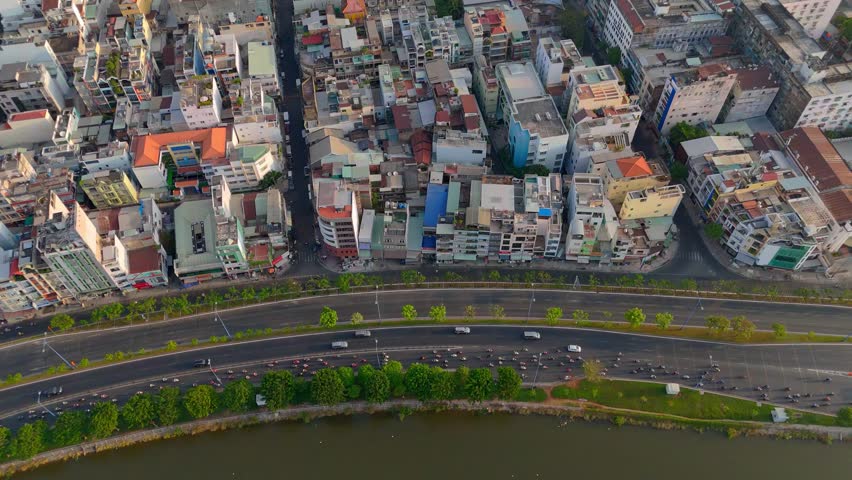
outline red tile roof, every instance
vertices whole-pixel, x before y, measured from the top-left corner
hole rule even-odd
[[[159,270],[161,269],[160,258],[158,249],[156,245],[149,245],[127,252],[128,260],[128,274],[136,274]]]
[[[244,195],[242,202],[243,204],[243,210],[244,216],[246,220],[256,220],[257,216],[256,211],[256,207],[255,202],[257,194],[255,193],[248,193]]]
[[[820,195],[823,202],[831,213],[835,220],[841,223],[849,221],[852,221],[852,189],[845,189],[824,193]]]
[[[623,177],[639,177],[652,175],[652,170],[643,156],[635,156],[615,160]]]
[[[630,0],[617,0],[616,4],[620,12],[632,29],[633,33],[642,33],[644,30],[644,23]]]
[[[394,119],[394,123],[398,131],[399,130],[407,130],[412,128],[412,125],[409,111],[407,107],[400,105],[395,105],[391,107],[391,108]]]
[[[465,114],[477,114],[478,112],[477,104],[474,96],[470,94],[459,95],[460,101],[461,99],[462,108]]]
[[[799,164],[820,192],[843,186],[852,186],[852,172],[831,143],[817,127],[803,127],[785,131],[780,134],[783,139],[789,142],[789,148]]]
[[[439,110],[441,111],[436,112],[435,118],[435,122],[438,123],[449,123],[450,119],[450,114],[448,111],[444,110]]]
[[[464,118],[465,129],[469,132],[477,130],[480,128],[479,115],[473,116],[468,116]]]
[[[324,43],[322,34],[316,34],[312,35],[302,36],[302,43],[305,45],[321,45]]]
[[[214,127],[214,128],[180,132],[155,134],[133,137],[131,149],[134,153],[134,167],[154,166],[158,164],[160,152],[165,146],[192,142],[201,146],[201,161],[225,158],[227,147],[229,127]]]
[[[410,141],[416,164],[421,165],[428,165],[431,163],[432,143],[432,138],[430,133],[422,129],[417,129],[412,135]]]
[[[9,116],[8,121],[10,123],[18,121],[35,120],[35,119],[50,118],[48,110],[43,109],[41,110],[37,110],[15,113]]]

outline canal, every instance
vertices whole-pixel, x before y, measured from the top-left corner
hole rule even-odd
[[[726,479],[780,479],[847,478],[852,468],[852,452],[848,445],[825,445],[813,442],[749,438],[726,439],[722,434],[656,430],[579,422],[562,425],[555,417],[531,416],[476,416],[461,414],[425,414],[406,417],[403,421],[391,416],[363,416],[330,418],[309,423],[281,423],[158,442],[92,456],[62,464],[51,465],[14,477],[22,480],[275,479],[280,478],[370,480],[397,479],[560,479],[571,478],[683,480]]]

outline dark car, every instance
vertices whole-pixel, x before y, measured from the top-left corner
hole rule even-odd
[[[52,397],[61,395],[63,393],[63,389],[62,386],[55,386],[45,391],[41,392],[44,396],[48,397]]]
[[[197,368],[209,367],[211,364],[211,360],[209,359],[201,359],[199,360],[198,360],[194,363],[194,367]]]

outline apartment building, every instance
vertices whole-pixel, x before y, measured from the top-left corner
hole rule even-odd
[[[219,176],[225,178],[233,190],[244,190],[256,188],[266,175],[273,171],[280,171],[281,167],[278,157],[278,150],[275,145],[267,144],[241,145],[231,147],[226,157],[211,158],[207,160],[201,159],[201,171],[209,183],[214,177]]]
[[[169,133],[153,134],[134,137],[131,143],[131,150],[133,154],[133,169],[134,176],[142,189],[173,189],[177,178],[199,178],[202,173],[202,162],[211,168],[215,165],[231,163],[227,160],[230,137],[230,129],[226,127],[216,127],[216,128]]]
[[[603,39],[610,47],[618,47],[624,56],[633,46],[646,46],[654,48],[668,48],[675,47],[684,50],[714,36],[725,35],[729,21],[717,12],[712,5],[704,0],[678,0],[657,2],[648,0],[610,0],[603,28]]]
[[[568,106],[568,115],[572,115],[581,109],[592,111],[607,107],[617,107],[627,105],[630,101],[621,80],[614,67],[607,65],[571,69],[569,74],[567,88],[565,95],[569,97]]]
[[[581,109],[568,117],[568,129],[571,134],[571,139],[567,170],[570,174],[574,172],[583,173],[596,172],[602,164],[614,159],[633,155],[631,145],[642,114],[641,108],[633,104],[628,104],[615,107],[607,107],[594,110]]]
[[[499,84],[493,67],[489,65],[485,57],[480,54],[474,58],[474,74],[473,91],[477,99],[480,110],[487,120],[494,121],[497,117],[497,109],[500,95]]]
[[[573,174],[566,198],[568,228],[565,241],[565,259],[582,263],[598,262],[602,264],[612,263],[613,259],[623,258],[629,248],[629,243],[617,240],[620,225],[614,207],[606,196],[604,179],[593,174]]]
[[[487,154],[487,142],[479,132],[472,133],[444,128],[436,128],[433,135],[431,152],[435,163],[444,163],[478,165],[483,165]]]
[[[684,186],[679,185],[660,185],[640,190],[633,190],[626,193],[619,211],[619,219],[623,221],[664,217],[673,217],[679,207],[686,192]]]
[[[51,193],[48,207],[48,216],[45,222],[37,228],[35,248],[39,251],[40,257],[68,290],[79,300],[86,297],[105,294],[117,288],[103,264],[102,243],[94,225],[76,201],[70,210],[55,193]]]
[[[0,145],[7,148],[16,147],[23,147],[30,148],[35,145],[47,143],[51,140],[53,120],[48,110],[31,110],[33,111],[20,112],[11,114],[4,123],[0,124]]]
[[[64,167],[56,167],[48,163],[39,163],[35,161],[31,153],[19,152],[0,157],[0,214],[0,221],[8,225],[23,222],[28,216],[34,216],[43,205],[55,194],[68,208],[73,207],[75,199],[75,191],[72,171]]]
[[[772,103],[779,90],[779,83],[768,67],[755,67],[735,69],[736,79],[727,102],[723,108],[722,115],[724,122],[734,122],[765,115]]]
[[[225,276],[225,266],[217,253],[218,229],[217,219],[210,199],[182,201],[174,211],[175,249],[175,257],[173,265],[175,275],[187,286],[196,285],[200,283]],[[233,250],[238,250],[240,246],[237,230],[230,240],[229,254],[234,257]],[[239,263],[236,257],[234,263]]]
[[[260,85],[264,92],[272,96],[279,95],[281,91],[280,79],[277,66],[275,48],[272,42],[249,42],[247,45],[248,67],[247,71],[248,77],[254,83]]]
[[[810,37],[815,40],[819,40],[841,3],[841,0],[781,0],[781,4],[802,26]]]
[[[222,99],[215,76],[206,76],[204,77],[195,77],[185,82],[180,89],[180,109],[188,129],[192,130],[216,127],[222,123]]]
[[[313,115],[306,110],[305,126],[310,132],[320,128],[332,128],[346,134],[371,122],[375,111],[373,92],[369,85],[363,85],[352,79],[346,80],[326,77],[323,91],[315,91],[312,103],[314,110]]]
[[[472,52],[473,56],[483,55],[492,66],[505,61],[524,61],[532,58],[532,50],[531,39],[526,20],[521,10],[504,5],[492,7],[471,7],[466,9],[464,15],[464,25],[472,44]]]
[[[603,165],[602,172],[591,172],[600,175],[604,178],[606,195],[609,200],[617,208],[622,205],[626,198],[631,192],[640,191],[657,187],[663,187],[669,184],[671,178],[660,163],[646,160],[644,156],[640,154],[634,156],[610,160]],[[648,215],[652,216],[663,216],[661,215]]]
[[[316,194],[314,203],[319,229],[326,248],[331,255],[341,258],[356,258],[358,254],[358,237],[360,216],[358,199],[356,193],[350,190],[341,181],[318,181],[315,190]]]
[[[725,64],[706,64],[694,69],[674,74],[668,79],[654,113],[654,122],[658,131],[664,135],[668,135],[672,127],[678,123],[683,122],[693,125],[704,123],[714,124],[730,92],[733,87],[737,77],[736,72]]]
[[[95,209],[103,209],[139,203],[138,193],[135,186],[122,170],[106,170],[90,173],[82,176],[79,182],[80,189],[84,192]]]
[[[234,118],[233,130],[236,142],[242,144],[279,143],[283,141],[279,119],[279,113],[274,100],[265,93],[260,85],[256,85],[250,79],[240,85],[240,92],[235,102],[232,98],[231,108]]]
[[[559,171],[567,151],[568,133],[552,98],[544,90],[532,63],[506,63],[497,65],[496,72],[501,94],[498,109],[498,114],[508,126],[508,138],[514,166],[520,168],[530,165],[540,164],[554,172]]]
[[[342,28],[330,31],[329,36],[331,51],[331,58],[334,68],[334,76],[341,79],[353,79],[363,74],[370,79],[376,79],[378,74],[378,66],[384,62],[381,38],[379,34],[375,21],[368,21],[366,25],[366,36],[359,34],[359,29],[352,27]],[[424,60],[425,62],[425,50],[423,50]]]
[[[56,116],[65,106],[65,97],[70,91],[62,73],[51,73],[45,65],[31,64],[25,62],[4,63],[0,68],[0,107],[7,117],[13,114],[37,110],[47,110]]]
[[[554,87],[563,87],[568,85],[568,74],[574,67],[584,67],[583,58],[572,40],[561,40],[557,41],[550,37],[539,38],[535,59],[535,66],[542,84],[546,89]]]

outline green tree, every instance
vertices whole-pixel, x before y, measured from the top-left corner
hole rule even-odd
[[[338,316],[337,312],[333,309],[325,305],[322,310],[320,315],[319,326],[323,328],[332,328],[337,325]]]
[[[454,395],[457,399],[465,396],[465,391],[467,383],[470,373],[470,369],[465,366],[460,366],[453,372],[454,388]]]
[[[240,293],[241,298],[244,302],[248,302],[253,301],[256,297],[256,290],[252,287],[247,287],[242,289]]]
[[[362,380],[363,393],[366,400],[371,403],[383,403],[389,399],[391,391],[391,385],[387,375],[383,370],[376,371],[374,370]],[[359,377],[361,377],[361,372],[359,368]]]
[[[446,321],[446,307],[443,305],[439,305],[430,307],[429,315],[430,319],[434,322],[440,323]]]
[[[450,16],[455,20],[460,19],[463,15],[464,10],[462,0],[436,0],[435,5],[438,17]]]
[[[223,406],[232,412],[244,412],[250,409],[254,401],[254,387],[248,379],[242,378],[226,385],[222,394],[222,400]]]
[[[344,274],[339,275],[336,279],[335,283],[339,293],[348,293],[351,289],[351,279],[348,274],[344,273]]]
[[[682,290],[695,291],[699,288],[696,281],[692,279],[685,279],[680,282],[680,287]]]
[[[70,316],[66,314],[59,314],[52,317],[50,321],[50,325],[51,329],[62,332],[67,330],[73,327],[76,321]]]
[[[123,304],[119,303],[112,303],[101,307],[104,315],[107,320],[112,321],[116,320],[122,316],[125,309]]]
[[[123,425],[128,429],[139,429],[147,427],[154,421],[156,414],[154,399],[149,394],[141,393],[131,396],[121,409],[120,415]]]
[[[401,279],[403,283],[409,286],[414,285],[420,285],[426,281],[425,276],[421,273],[415,270],[405,270],[401,272]]]
[[[495,270],[490,270],[487,276],[487,280],[493,282],[499,282],[501,279],[501,275],[499,271]]]
[[[198,385],[189,389],[184,395],[183,404],[188,414],[193,418],[198,419],[205,418],[214,413],[217,407],[217,396],[215,390],[209,385]]]
[[[723,236],[724,232],[722,225],[715,223],[709,223],[704,226],[704,231],[708,238],[712,240],[719,240]]]
[[[681,183],[688,179],[688,168],[684,164],[674,161],[670,169],[670,173],[673,183]]]
[[[705,321],[707,328],[714,331],[718,334],[724,333],[730,326],[730,320],[724,316],[715,315],[713,316],[708,316]]]
[[[409,321],[413,321],[417,316],[417,312],[413,305],[407,304],[402,307],[402,315],[405,320]]]
[[[361,324],[364,320],[364,318],[362,314],[358,312],[354,312],[351,316],[350,321],[352,325],[357,325]]]
[[[656,325],[662,330],[665,330],[670,326],[673,321],[673,314],[666,312],[665,312],[655,314]]]
[[[6,427],[0,426],[0,459],[5,458],[8,453],[9,448],[11,444],[12,438],[10,429]]]
[[[434,401],[447,401],[452,399],[455,394],[455,386],[453,374],[439,367],[431,367],[431,376],[430,399]]]
[[[611,47],[606,50],[607,61],[610,65],[614,66],[618,66],[621,62],[622,58],[622,53],[620,48],[616,46],[617,47]]]
[[[493,378],[490,371],[486,368],[478,368],[470,371],[465,388],[465,393],[468,399],[473,402],[481,402],[491,398],[493,390]]]
[[[176,387],[166,387],[161,389],[155,398],[157,420],[161,426],[173,425],[180,417],[180,390]]]
[[[12,454],[18,458],[27,459],[43,451],[46,438],[47,425],[42,419],[33,423],[26,423],[19,428],[12,443]]]
[[[577,48],[583,50],[585,35],[585,13],[581,10],[577,8],[564,8],[559,18],[559,24],[561,28],[561,32],[563,37],[573,40]]]
[[[57,446],[65,446],[78,444],[83,441],[88,420],[87,414],[82,411],[77,411],[69,410],[58,416],[54,425],[50,433],[52,443]]]
[[[267,190],[275,185],[278,180],[283,176],[283,172],[273,170],[268,172],[262,179],[258,184],[258,188],[262,190]]]
[[[843,407],[839,409],[837,416],[837,423],[841,426],[852,427],[852,407]]]
[[[499,320],[503,319],[505,316],[505,311],[503,307],[499,305],[492,305],[491,310],[491,314],[494,319]]]
[[[405,384],[406,392],[414,396],[421,401],[427,401],[431,399],[431,393],[432,373],[429,366],[419,363],[414,363],[405,371]]]
[[[355,376],[354,372],[352,368],[348,366],[342,366],[335,369],[336,372],[341,379],[345,388],[348,388],[355,384]]]
[[[572,311],[572,318],[579,324],[582,322],[588,321],[590,317],[589,313],[583,310],[579,310]]]
[[[261,380],[260,393],[265,397],[268,408],[274,410],[283,408],[292,402],[295,393],[294,384],[294,376],[288,371],[272,371],[265,374]]]
[[[345,400],[345,387],[339,375],[332,369],[325,368],[318,371],[311,383],[311,398],[314,403],[325,405],[333,405],[341,403]]]
[[[787,333],[786,331],[786,327],[784,324],[778,323],[772,323],[771,327],[774,333],[777,338],[781,338],[785,337]]]
[[[502,366],[497,368],[497,378],[495,390],[497,397],[503,400],[510,400],[515,398],[521,390],[522,380],[519,374],[511,367],[506,366]]]
[[[682,142],[708,136],[710,134],[703,128],[691,125],[685,122],[679,122],[671,128],[669,136],[669,142],[672,148],[676,148]]]
[[[602,364],[597,360],[585,360],[582,365],[584,377],[589,381],[595,383],[601,381]]]
[[[162,298],[163,307],[167,314],[171,316],[189,315],[193,310],[187,295],[184,294],[179,296],[167,297]]]
[[[171,340],[169,341],[168,341],[165,347],[165,350],[168,351],[172,351],[176,350],[178,345],[175,341]]]
[[[548,325],[554,326],[558,324],[558,322],[562,319],[563,315],[563,310],[558,307],[551,307],[547,309],[545,314],[545,318]]]
[[[642,310],[637,307],[633,307],[625,312],[624,315],[625,320],[630,326],[630,327],[635,329],[642,325],[646,321],[646,316]]]
[[[755,324],[742,315],[731,318],[732,330],[735,336],[748,341],[752,336],[756,328]]]
[[[475,306],[473,305],[467,305],[465,308],[465,318],[469,320],[471,320],[475,319],[477,311]]]
[[[99,402],[94,405],[89,421],[89,427],[88,429],[90,437],[95,439],[108,437],[117,430],[119,414],[117,405],[112,402]]]
[[[388,362],[382,367],[382,371],[386,374],[390,383],[391,393],[394,396],[402,396],[405,390],[404,381],[404,374],[402,364],[398,361],[393,360]]]

